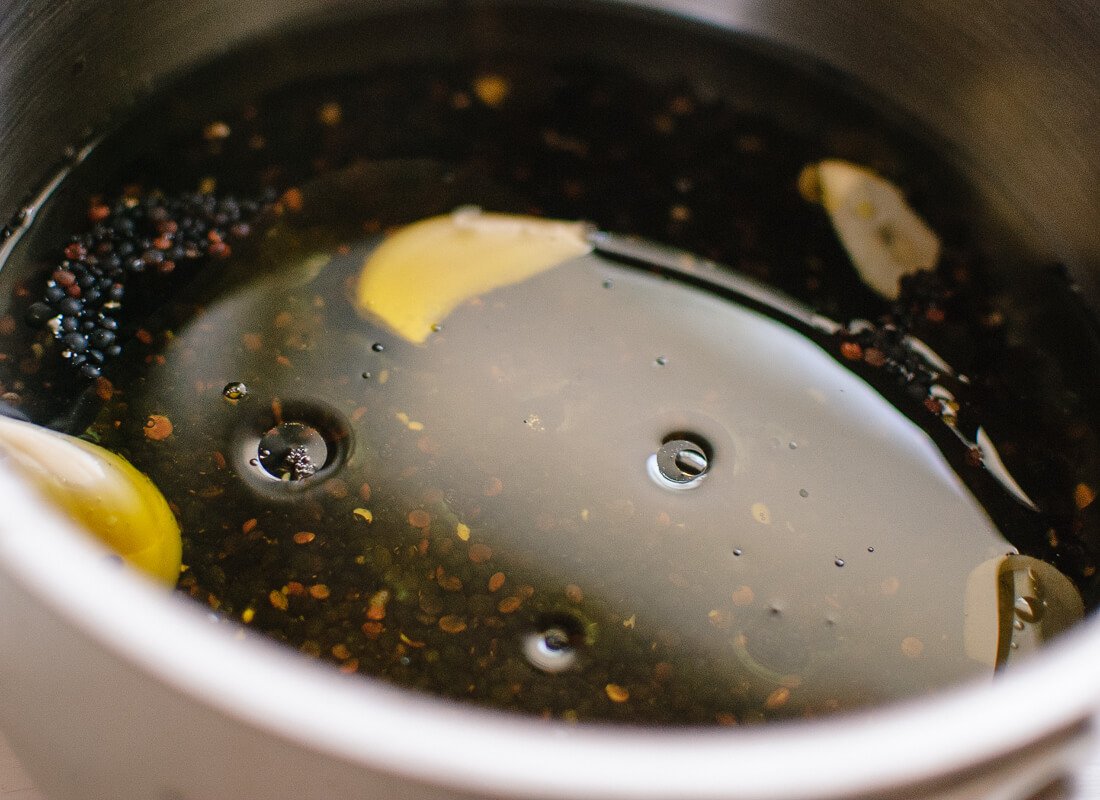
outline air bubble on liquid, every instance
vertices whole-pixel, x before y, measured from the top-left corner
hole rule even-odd
[[[736,548],[732,551],[734,556],[739,557],[743,554],[743,550],[740,548]]]
[[[243,382],[235,381],[226,385],[223,390],[223,395],[227,401],[236,402],[245,399],[248,395],[248,387]]]
[[[809,494],[808,490],[804,489],[800,489],[799,493],[800,497],[805,498],[806,498],[810,495]]]
[[[789,449],[794,450],[798,449],[798,443],[794,441],[790,441],[788,447],[789,445]]]
[[[1044,605],[1042,601],[1034,597],[1026,596],[1021,596],[1016,598],[1014,605],[1014,611],[1017,617],[1025,623],[1037,623],[1042,619],[1044,610]]]
[[[385,348],[381,342],[375,342],[372,346],[372,351],[377,352],[383,352]]]
[[[663,366],[667,365],[668,361],[667,357],[663,356],[658,356],[655,360],[655,364],[659,366]]]
[[[560,673],[573,667],[578,659],[578,647],[581,641],[581,627],[575,620],[563,618],[544,621],[536,630],[526,635],[523,641],[522,649],[525,657],[532,666],[546,673]]]
[[[270,476],[281,481],[299,481],[313,476],[328,461],[328,445],[320,432],[311,426],[300,422],[283,422],[267,431],[259,443],[258,450],[260,467]]]
[[[844,560],[840,558],[836,558],[834,561],[835,566],[839,567],[843,567],[845,566],[845,562]]]
[[[655,483],[663,488],[674,490],[696,489],[707,476],[711,465],[709,447],[686,438],[670,438],[663,442],[657,452],[648,457],[646,464],[647,473]]]

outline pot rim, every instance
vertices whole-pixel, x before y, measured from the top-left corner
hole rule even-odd
[[[8,579],[104,649],[171,690],[189,696],[216,713],[243,721],[269,736],[379,772],[465,792],[533,798],[580,797],[588,799],[676,797],[697,800],[735,795],[762,799],[797,796],[808,800],[912,784],[969,768],[1014,751],[1087,718],[1100,700],[1100,671],[1081,666],[1100,663],[1100,620],[1086,621],[1034,657],[988,683],[973,682],[916,700],[819,720],[737,728],[648,729],[602,724],[570,725],[481,709],[414,693],[376,681],[352,678],[296,655],[233,624],[211,624],[209,612],[109,559],[108,552],[62,517],[0,462],[0,580]],[[777,771],[776,752],[797,768]]]

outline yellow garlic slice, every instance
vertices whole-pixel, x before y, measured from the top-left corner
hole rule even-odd
[[[24,477],[73,521],[94,535],[131,565],[166,583],[174,585],[179,577],[181,558],[181,539],[179,526],[162,494],[148,478],[122,458],[94,444],[29,423],[0,415],[0,459]]]

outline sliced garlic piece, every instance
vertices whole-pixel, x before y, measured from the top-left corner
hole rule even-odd
[[[529,216],[487,213],[475,208],[462,208],[451,214],[426,219],[402,229],[385,241],[367,258],[359,278],[356,304],[360,312],[376,318],[409,342],[423,343],[431,333],[458,305],[480,294],[524,281],[567,260],[591,251],[590,227],[582,223],[540,219]]]
[[[885,298],[897,299],[900,279],[907,274],[932,269],[939,259],[941,244],[939,238],[910,206],[897,186],[871,170],[843,160],[829,159],[806,167],[799,179],[799,186],[804,195],[821,203],[829,215],[836,233],[865,284]]]
[[[179,526],[163,495],[149,479],[126,461],[108,450],[77,438],[0,415],[0,459],[5,461],[77,524],[94,535],[131,565],[168,584],[174,585],[179,578],[182,546]]]

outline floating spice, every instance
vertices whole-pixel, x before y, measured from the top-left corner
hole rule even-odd
[[[609,683],[605,687],[605,693],[610,700],[615,703],[626,703],[630,698],[630,694],[627,689],[617,684]]]
[[[163,441],[173,434],[173,425],[170,419],[166,416],[153,414],[149,416],[145,423],[143,431],[145,437],[152,441]]]
[[[449,634],[458,634],[464,632],[467,628],[467,622],[461,617],[454,615],[446,615],[441,617],[438,624],[442,631]]]

